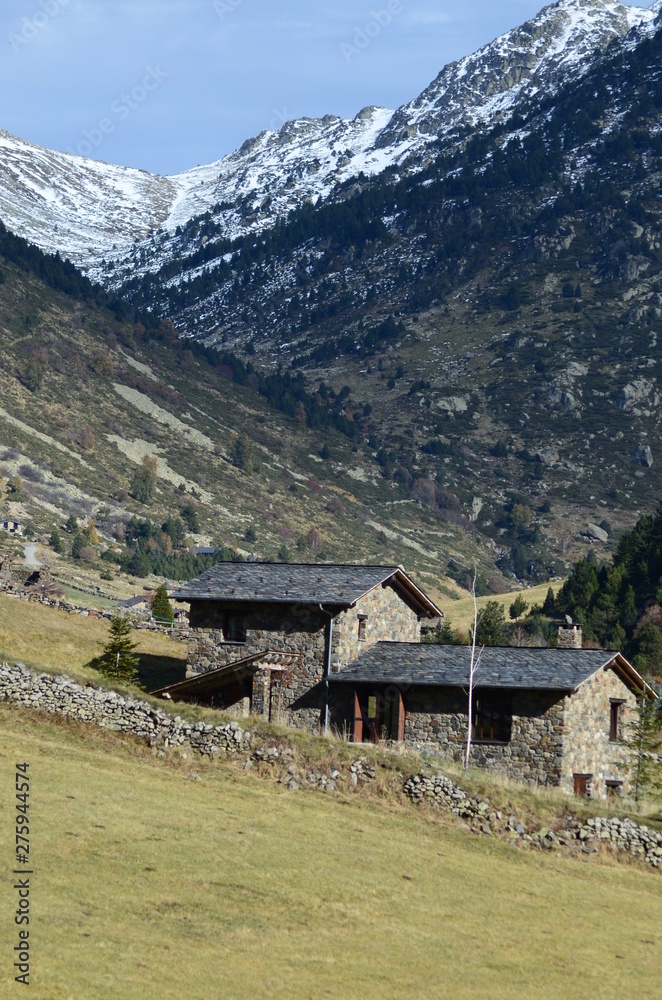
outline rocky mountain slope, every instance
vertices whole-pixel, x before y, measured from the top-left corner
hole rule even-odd
[[[458,524],[442,524],[426,506],[400,495],[394,485],[386,490],[369,448],[318,416],[322,426],[308,429],[299,417],[277,412],[250,384],[239,385],[228,371],[212,367],[181,344],[167,340],[168,331],[151,331],[94,303],[88,293],[66,294],[34,274],[42,262],[16,264],[0,250],[0,513],[31,525],[36,535],[46,539],[59,527],[68,554],[72,539],[61,528],[72,514],[83,527],[92,519],[98,538],[79,564],[81,581],[109,566],[100,554],[125,542],[125,525],[132,515],[160,526],[167,518],[190,517],[188,533],[197,546],[221,545],[265,559],[396,562],[406,565],[438,597],[459,590],[445,572],[450,558],[466,570],[476,561],[484,581],[497,572],[495,544]],[[156,461],[156,481],[152,494],[137,500],[131,485],[146,456]],[[102,584],[106,591],[128,580],[110,561],[115,584]],[[345,406],[355,407],[351,398],[343,396]],[[0,547],[10,541],[0,531]]]
[[[651,28],[660,0],[650,8],[634,7],[612,0],[562,0],[543,9],[537,17],[446,68],[418,98],[394,112],[368,106],[350,121],[331,116],[319,120],[301,119],[247,141],[239,150],[217,162],[166,178],[69,154],[46,150],[0,131],[0,216],[8,227],[48,252],[60,251],[91,276],[117,285],[126,276],[153,270],[169,260],[195,253],[204,237],[183,232],[193,218],[209,214],[226,240],[261,231],[303,204],[336,196],[346,183],[390,171],[413,171],[442,149],[449,153],[469,132],[508,118],[523,99],[541,93],[552,95],[559,87],[585,73],[609,44],[632,30],[644,33]]]
[[[658,326],[662,313],[662,225],[658,194],[662,163],[662,33],[659,16],[645,30],[616,41],[580,80],[520,102],[512,118],[468,139],[460,149],[439,154],[418,172],[398,177],[388,173],[346,190],[342,200],[302,208],[261,237],[229,242],[210,216],[189,225],[187,234],[199,249],[123,286],[130,301],[172,314],[181,329],[215,347],[217,361],[234,352],[260,372],[285,368],[302,374],[311,386],[330,378],[372,408],[363,426],[383,476],[409,495],[427,491],[428,502],[446,518],[459,510],[503,548],[502,565],[520,576],[536,576],[545,550],[562,556],[588,522],[604,531],[655,506],[662,487],[656,446],[660,431]],[[546,529],[537,524],[536,511],[548,506],[556,516]]]
[[[662,310],[662,223],[658,195],[662,164],[662,41],[659,3],[649,10],[612,3],[563,0],[479,54],[447,68],[421,99],[392,117],[372,108],[355,122],[296,123],[263,136],[223,162],[227,200],[193,218],[186,216],[221,196],[218,165],[201,169],[197,184],[161,178],[141,224],[153,210],[171,221],[133,247],[106,245],[106,267],[128,304],[111,332],[124,348],[110,360],[124,374],[103,398],[102,423],[93,429],[100,456],[98,489],[107,489],[110,470],[126,492],[130,467],[152,451],[139,423],[147,417],[171,486],[200,484],[208,526],[227,523],[228,540],[238,545],[250,520],[266,519],[265,555],[304,540],[313,525],[329,531],[326,557],[375,558],[373,538],[399,561],[464,581],[475,557],[487,579],[497,566],[506,577],[535,582],[564,570],[590,544],[606,552],[616,532],[655,506],[662,489],[657,443],[661,426],[658,333]],[[6,396],[15,408],[9,415],[63,443],[48,427],[67,416],[44,408],[21,374],[37,339],[48,337],[48,323],[23,327],[19,294],[8,349]],[[345,127],[361,149],[383,154],[379,172],[355,154],[365,175],[358,181],[347,162],[328,191],[323,185],[331,160],[311,172],[306,137],[319,136],[318,160]],[[264,471],[246,487],[217,428],[228,425],[226,437],[247,428]],[[174,344],[142,329],[135,310],[172,319],[185,338]],[[281,165],[291,153],[303,171],[290,184],[269,167],[279,141]],[[131,353],[166,389],[131,382]],[[87,414],[99,386],[77,391],[73,368],[68,389]],[[168,386],[188,402],[185,419],[165,406]],[[207,442],[199,453],[187,447],[189,418]],[[126,429],[107,429],[114,405],[126,416]],[[270,491],[282,475],[290,483],[276,504]],[[46,397],[65,391],[48,372]],[[243,496],[240,508],[219,502],[217,496]],[[120,170],[108,182],[118,194],[125,178]],[[22,204],[18,179],[9,203]],[[90,317],[92,336],[98,339],[99,319]],[[51,192],[46,161],[41,183]],[[138,172],[130,184],[152,183]],[[88,273],[101,273],[90,256]],[[266,183],[273,199],[263,204]]]

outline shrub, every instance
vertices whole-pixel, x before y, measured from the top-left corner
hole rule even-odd
[[[57,529],[54,529],[51,533],[49,540],[49,545],[56,553],[61,554],[64,549],[62,539]]]
[[[200,525],[197,510],[191,503],[186,503],[181,510],[181,516],[186,525],[186,528],[191,532],[200,532]]]
[[[233,464],[238,468],[248,474],[252,473],[254,465],[254,451],[253,444],[244,432],[234,439],[230,449],[230,457]]]
[[[149,503],[153,496],[157,481],[157,459],[146,456],[143,460],[142,464],[134,473],[131,483],[131,495],[139,502],[145,504]]]
[[[314,553],[319,553],[322,548],[322,536],[318,529],[312,527],[306,535],[306,544],[309,550]]]
[[[77,560],[81,559],[83,549],[86,547],[86,540],[82,534],[77,533],[73,539],[71,551],[71,555],[73,559]]]
[[[93,452],[95,445],[95,437],[91,428],[87,425],[81,428],[77,436],[78,443],[82,449],[88,452]]]

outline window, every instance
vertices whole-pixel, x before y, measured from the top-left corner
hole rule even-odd
[[[507,743],[511,740],[512,720],[512,697],[507,693],[496,691],[481,691],[474,694],[472,738],[475,742]]]
[[[587,798],[589,795],[589,783],[593,775],[591,774],[587,774],[573,773],[574,796]]]
[[[606,779],[607,798],[616,798],[621,796],[623,791],[623,781],[615,779]]]
[[[404,737],[405,723],[405,708],[402,693],[393,686],[381,691],[356,691],[354,695],[354,742],[378,742],[382,740],[402,741]]]
[[[625,703],[625,699],[610,699],[610,729],[609,738],[610,742],[617,742],[620,737],[621,707]]]
[[[358,615],[358,639],[365,641],[367,636],[367,622],[368,618],[364,615]]]
[[[246,620],[243,616],[233,615],[228,615],[226,621],[224,631],[224,639],[228,642],[246,642]]]

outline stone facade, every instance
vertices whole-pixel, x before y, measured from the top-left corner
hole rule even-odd
[[[323,680],[325,667],[329,616],[313,605],[279,605],[259,603],[234,607],[225,603],[209,601],[191,603],[188,651],[187,677],[193,677],[268,650],[274,650],[298,655],[296,667],[275,679],[282,721],[307,729],[320,729],[325,700]],[[245,637],[242,641],[230,641],[225,637],[231,633],[231,618],[235,629],[239,620]],[[234,692],[237,701],[253,694],[252,683],[247,682],[246,691]],[[258,715],[269,714],[260,700]]]
[[[334,617],[332,652],[332,672],[338,672],[373,644],[381,641],[402,642],[420,642],[421,634],[420,620],[414,610],[408,606],[397,591],[390,585],[380,585],[361,598],[354,607]]]
[[[606,798],[608,791],[607,782],[623,781],[623,790],[627,792],[629,787],[627,775],[623,767],[624,748],[617,742],[610,739],[612,703],[619,705],[619,729],[621,733],[631,719],[636,703],[635,695],[614,670],[601,670],[590,678],[574,693],[565,698],[564,722],[565,726],[563,764],[560,785],[567,792],[573,792],[575,774],[591,775],[587,782],[587,793],[593,797]]]
[[[232,605],[226,602],[191,601],[187,677],[191,678],[268,650],[297,654],[297,662],[287,671],[270,676],[270,691],[246,681],[241,689],[232,689],[227,707],[247,697],[255,698],[251,712],[317,732],[324,723],[327,694],[325,680],[328,657],[329,623],[334,609],[322,609],[316,605],[294,605],[263,603]],[[372,644],[381,641],[420,641],[420,622],[417,614],[390,584],[376,586],[360,599],[354,607],[333,615],[331,651],[331,671],[337,672]],[[239,627],[244,637],[241,641],[229,639]]]
[[[563,749],[563,702],[553,692],[515,691],[512,697],[512,721],[510,741],[501,743],[472,742],[471,761],[476,766],[502,772],[517,780],[532,784],[559,784],[562,771]],[[405,723],[405,742],[416,748],[448,759],[461,760],[466,744],[467,722],[467,696],[460,689],[415,687],[404,693],[406,714]]]
[[[628,723],[636,703],[635,696],[613,669],[601,669],[571,694],[536,690],[512,692],[512,718],[510,740],[502,742],[472,742],[471,760],[474,765],[503,773],[516,780],[529,784],[560,786],[567,793],[574,793],[574,775],[587,776],[587,795],[605,799],[610,791],[629,790],[622,745],[617,741],[610,740],[612,705],[618,705],[620,733]],[[402,691],[405,707],[405,742],[414,748],[447,759],[461,760],[466,744],[467,722],[467,695],[459,688],[411,687]],[[338,731],[349,730],[353,714],[353,690],[338,685],[332,704],[332,720]],[[388,700],[389,690],[383,692]]]

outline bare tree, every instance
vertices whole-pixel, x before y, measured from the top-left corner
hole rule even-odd
[[[480,665],[480,661],[484,647],[481,646],[477,653],[476,648],[477,640],[478,618],[478,612],[476,596],[476,580],[477,572],[475,567],[472,585],[472,593],[474,609],[474,621],[472,633],[471,652],[469,675],[468,704],[468,718],[466,748],[464,760],[464,770],[468,769],[470,760],[473,722],[473,695],[475,675]]]

